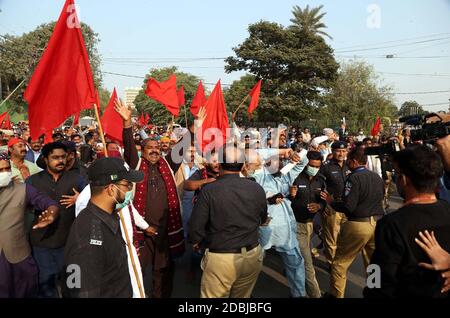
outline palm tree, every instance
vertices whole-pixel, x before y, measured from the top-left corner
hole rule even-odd
[[[309,4],[303,9],[297,5],[293,7],[292,15],[293,13],[294,18],[290,20],[293,24],[292,27],[299,28],[304,31],[308,33],[321,35],[333,39],[329,34],[321,30],[328,27],[321,21],[326,14],[326,12],[320,13],[320,12],[323,7],[323,5],[310,9]]]

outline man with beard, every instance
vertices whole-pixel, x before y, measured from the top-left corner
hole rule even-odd
[[[115,109],[123,120],[123,132],[124,154],[125,159],[131,168],[142,171],[144,175],[144,182],[137,184],[133,203],[136,208],[150,226],[149,232],[154,234],[138,232],[136,236],[141,264],[144,272],[148,264],[152,264],[153,278],[152,298],[169,298],[172,292],[174,268],[173,259],[182,255],[185,250],[185,245],[181,214],[181,201],[178,195],[174,175],[179,169],[182,162],[182,155],[178,162],[173,162],[176,155],[173,151],[164,158],[161,154],[160,145],[157,139],[144,139],[142,156],[140,160],[135,146],[131,119],[132,111],[118,99],[115,104]]]
[[[41,171],[37,165],[29,161],[25,160],[27,150],[25,141],[19,138],[11,138],[8,143],[8,148],[11,158],[10,160],[11,164],[11,169],[13,174],[13,178],[23,183],[28,177],[37,173]]]
[[[218,158],[218,154],[215,152],[211,152],[206,160],[205,167],[201,169],[196,172],[185,182],[184,189],[187,191],[195,191],[195,196],[199,196],[198,195],[202,187],[205,185],[215,181],[219,175],[220,171],[220,167]]]
[[[47,195],[53,200],[60,203],[61,207],[58,220],[47,228],[34,231],[30,234],[30,239],[33,251],[33,255],[39,268],[39,296],[45,298],[54,298],[58,296],[57,287],[56,282],[63,268],[64,254],[64,248],[70,229],[75,217],[75,202],[79,192],[83,190],[87,183],[85,179],[75,171],[66,171],[67,155],[67,148],[63,143],[55,142],[43,146],[42,153],[46,166],[46,170],[34,175],[27,179],[27,183],[33,186],[39,191]]]
[[[271,219],[271,221],[267,227],[260,227],[259,234],[259,241],[265,251],[273,247],[281,256],[286,274],[292,297],[306,297],[305,282],[305,270],[303,257],[302,257],[296,235],[297,231],[297,223],[291,206],[291,202],[288,198],[289,194],[289,188],[308,163],[307,157],[303,153],[302,157],[291,149],[286,153],[283,149],[275,150],[279,152],[279,156],[265,164],[263,162],[263,155],[256,152],[254,156],[251,155],[248,160],[247,166],[244,170],[248,177],[254,178],[257,183],[263,187],[266,195],[268,207],[268,214]],[[282,168],[282,161],[288,158],[294,164],[293,168],[284,176],[280,171]]]
[[[24,159],[30,162],[35,163],[41,154],[42,144],[40,140],[41,139],[32,140],[31,137],[28,140],[28,141],[30,148],[27,153]]]
[[[171,149],[170,147],[170,143],[171,141],[169,137],[165,136],[160,139],[161,156],[165,157],[169,154]]]

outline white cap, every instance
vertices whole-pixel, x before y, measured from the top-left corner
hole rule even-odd
[[[323,131],[323,135],[329,136],[333,134],[334,133],[333,129],[329,128],[324,128]]]
[[[316,147],[317,147],[322,143],[328,140],[330,138],[327,136],[318,136],[320,137],[315,137],[311,142],[311,146]]]

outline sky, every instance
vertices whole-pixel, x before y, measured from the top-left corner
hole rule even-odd
[[[417,100],[428,111],[448,110],[450,101],[450,0],[380,0],[332,0],[311,1],[271,0],[157,0],[76,0],[80,20],[90,25],[100,38],[98,49],[102,59],[103,85],[110,90],[116,87],[121,96],[127,87],[142,87],[143,77],[153,68],[175,65],[182,71],[196,75],[205,81],[210,89],[220,78],[225,86],[244,74],[239,72],[225,74],[223,58],[233,55],[232,49],[248,37],[247,25],[263,20],[289,25],[294,5],[313,7],[323,5],[323,11],[327,13],[323,20],[327,27],[326,32],[333,38],[326,41],[333,47],[338,62],[347,61],[356,57],[373,65],[383,84],[392,85],[396,94],[395,99],[398,106],[406,100]],[[33,30],[40,24],[57,20],[65,0],[0,0],[0,34],[20,35]],[[396,58],[386,59],[387,54],[394,54]],[[107,73],[116,73],[135,77],[120,76]]]

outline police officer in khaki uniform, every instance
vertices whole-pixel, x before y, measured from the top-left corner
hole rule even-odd
[[[360,251],[363,256],[365,267],[367,267],[375,248],[375,232],[376,222],[385,214],[382,205],[384,193],[384,183],[379,175],[366,169],[367,159],[363,148],[356,148],[348,154],[348,164],[352,172],[347,181],[345,187],[345,191],[342,202],[334,201],[331,198],[325,191],[321,193],[322,198],[335,209],[344,212],[348,220],[342,226],[337,241],[337,246],[336,253],[331,266],[330,293],[332,297],[343,298],[345,293],[346,279],[347,271],[357,256]]]
[[[329,163],[328,163],[321,167],[320,173],[325,177],[326,187],[334,202],[342,202],[342,197],[344,193],[344,189],[346,180],[351,171],[346,163],[347,153],[347,143],[340,141],[338,141],[333,143],[331,147],[333,156]],[[335,210],[329,204],[321,215],[322,219],[322,237],[324,245],[324,253],[330,267],[336,251],[336,243],[341,226],[346,220],[345,214],[340,210]]]

